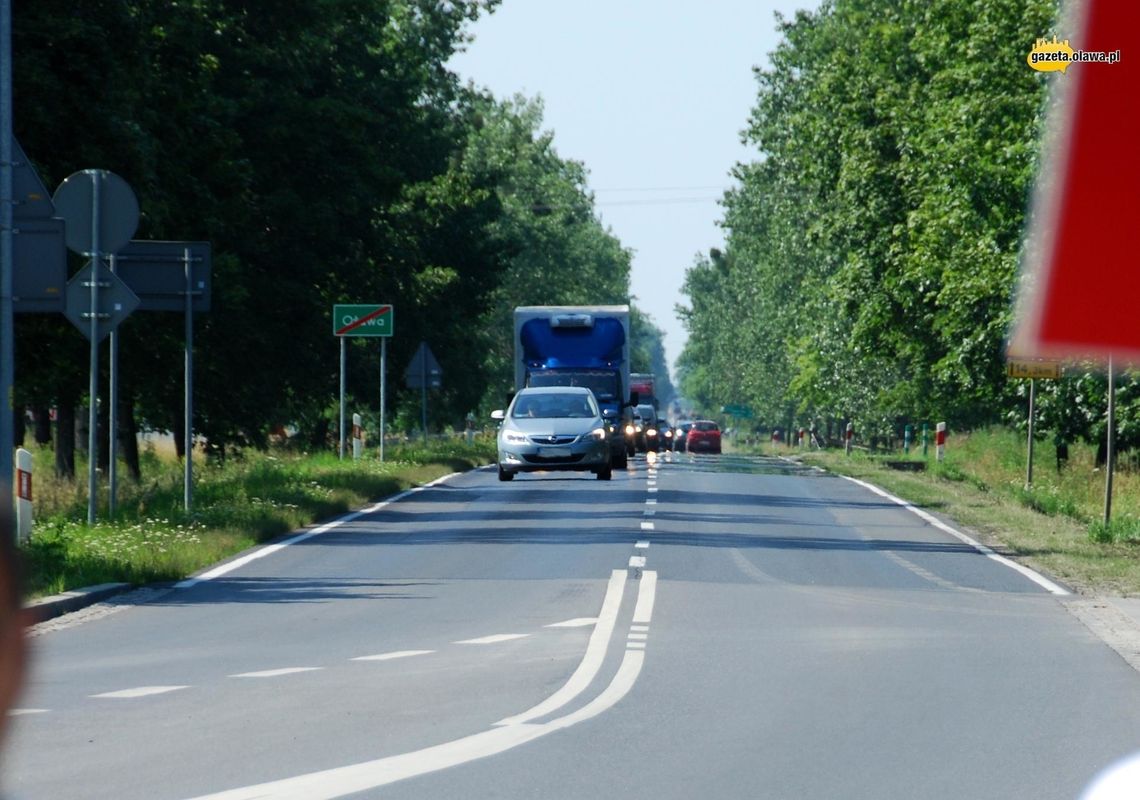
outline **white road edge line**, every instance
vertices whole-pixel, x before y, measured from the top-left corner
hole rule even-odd
[[[645,571],[642,576],[639,587],[638,596],[632,621],[635,624],[648,624],[651,620],[655,598],[657,571]]]
[[[602,665],[620,608],[621,600],[628,574],[627,570],[613,570],[608,585],[596,626],[590,638],[583,658],[575,671],[560,689],[543,701],[524,712],[496,722],[496,726],[518,725],[543,716],[567,704],[584,691],[596,676]]]
[[[48,713],[49,709],[33,708],[17,708],[9,710],[8,716],[20,716],[41,714]]]
[[[256,560],[263,558],[287,547],[325,533],[347,523],[380,510],[411,495],[435,486],[463,473],[451,473],[421,486],[411,488],[361,510],[351,512],[311,530],[297,535],[280,542],[259,548],[241,557],[222,564],[199,575],[180,581],[173,586],[177,589],[186,589],[225,575]]]
[[[90,698],[123,699],[131,699],[141,697],[166,693],[188,688],[186,685],[175,685],[171,686],[146,686],[91,695]]]
[[[530,636],[530,634],[520,633],[514,633],[510,634],[497,634],[465,640],[456,641],[452,644],[473,645],[479,645],[492,644],[524,638]]]
[[[356,657],[349,660],[353,661],[383,661],[430,654],[437,652],[433,650],[405,650],[403,651],[396,651],[366,656]]]
[[[629,693],[636,681],[644,663],[644,647],[632,642],[627,647],[620,665],[612,681],[599,695],[577,711],[541,724],[515,724],[495,727],[460,739],[412,752],[199,797],[193,800],[327,800],[369,790],[497,754],[595,717],[611,708]]]
[[[990,548],[948,525],[927,512],[900,498],[867,482],[847,476],[840,477],[857,484],[899,505],[915,514],[933,526],[949,534],[975,549],[987,557],[1019,573],[1052,594],[1067,597],[1071,592],[1046,578],[1035,571],[997,553]]]

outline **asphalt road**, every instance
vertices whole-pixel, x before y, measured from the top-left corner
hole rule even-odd
[[[609,483],[584,475],[526,475],[502,484],[489,469],[461,475],[147,601],[64,618],[36,637],[34,670],[3,759],[3,789],[16,800],[383,797],[544,798],[623,797],[668,798],[1075,798],[1100,769],[1140,747],[1140,675],[1066,610],[1063,597],[860,485],[781,462],[725,456],[638,459]]]

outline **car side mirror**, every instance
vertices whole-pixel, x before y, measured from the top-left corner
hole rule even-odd
[[[639,392],[635,390],[631,392],[629,405],[632,407],[639,405]]]
[[[505,419],[505,414],[504,410],[500,409],[492,410],[490,417],[494,420],[501,420]]]

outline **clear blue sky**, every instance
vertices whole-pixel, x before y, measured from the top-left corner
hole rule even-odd
[[[686,269],[697,254],[723,245],[718,198],[732,183],[729,173],[735,163],[754,160],[755,154],[739,142],[755,99],[754,66],[765,66],[778,41],[774,11],[791,17],[797,9],[818,7],[814,0],[506,0],[493,14],[482,18],[469,30],[476,39],[449,63],[458,74],[504,98],[517,93],[544,98],[546,128],[554,131],[559,155],[585,163],[602,220],[634,255],[631,286],[636,302],[666,333],[665,348],[671,366],[681,351],[686,333],[674,313]]]

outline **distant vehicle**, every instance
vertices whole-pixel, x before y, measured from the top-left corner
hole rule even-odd
[[[655,390],[655,375],[652,373],[630,373],[630,389],[638,393],[638,404],[649,404],[656,410],[659,406]]]
[[[708,452],[720,454],[721,450],[721,432],[717,423],[709,420],[698,420],[693,423],[687,434],[685,447],[687,452]]]
[[[678,423],[673,432],[673,439],[672,446],[675,451],[684,452],[686,448],[687,436],[694,423],[689,420],[683,420]]]
[[[653,405],[648,403],[639,403],[635,409],[642,421],[641,427],[637,435],[637,448],[640,452],[659,451],[660,447],[660,441],[656,411]]]
[[[631,409],[631,417],[627,422],[624,429],[624,440],[627,453],[627,457],[633,457],[642,449],[641,444],[644,437],[644,421],[636,408]]]
[[[628,305],[615,306],[527,306],[515,308],[514,316],[515,388],[566,386],[587,387],[593,391],[607,425],[613,467],[624,468],[630,449],[624,439],[629,407],[639,401],[631,391],[629,376],[630,314]]]
[[[593,471],[599,480],[610,480],[612,476],[611,453],[611,435],[592,390],[583,387],[542,387],[523,389],[516,394],[507,410],[496,410],[491,417],[502,421],[498,436],[498,476],[500,481],[509,481],[519,472],[549,470]]]

